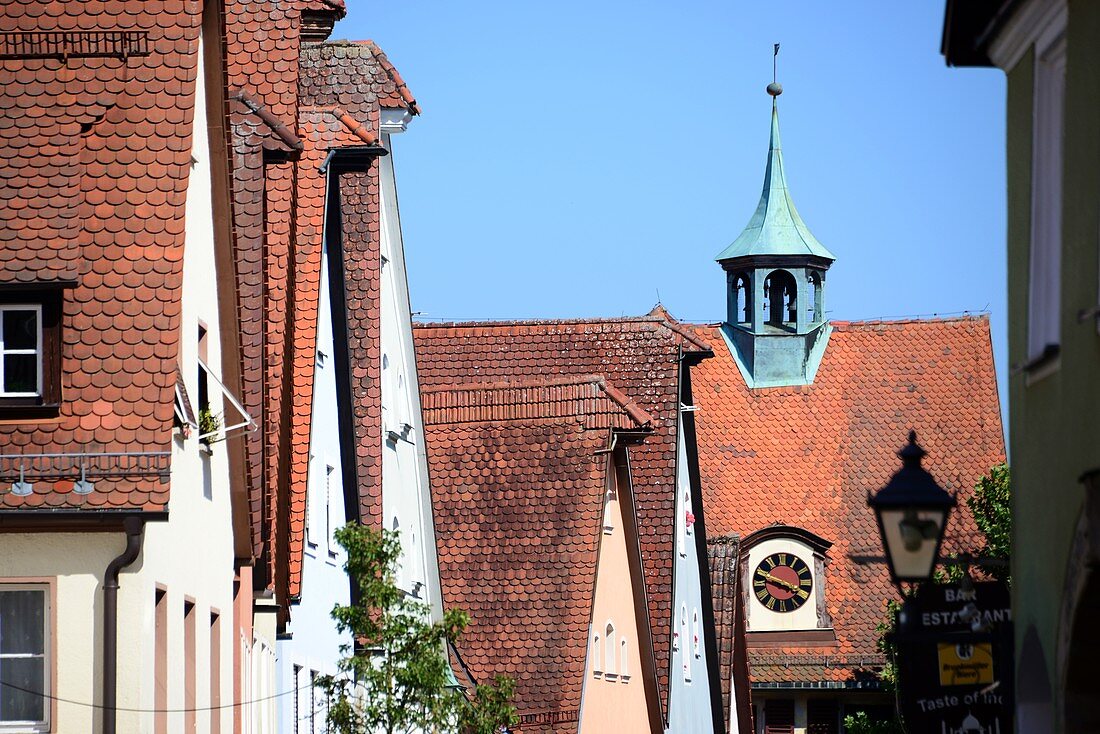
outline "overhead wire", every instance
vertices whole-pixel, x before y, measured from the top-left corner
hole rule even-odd
[[[249,700],[214,706],[187,708],[153,709],[116,706],[112,708],[116,711],[130,713],[185,713],[205,711],[211,711],[237,708],[272,700],[313,688],[311,684]],[[58,696],[20,686],[0,679],[0,687],[12,689],[48,700],[95,709],[104,709],[111,708],[96,703],[76,700]]]

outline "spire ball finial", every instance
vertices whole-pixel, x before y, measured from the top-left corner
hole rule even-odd
[[[772,82],[767,86],[766,90],[768,94],[774,98],[777,97],[783,93],[783,89],[782,85],[777,82]]]

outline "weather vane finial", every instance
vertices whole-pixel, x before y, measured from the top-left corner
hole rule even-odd
[[[780,43],[774,43],[773,62],[773,82],[767,86],[767,90],[768,94],[775,98],[782,94],[783,90],[782,85],[777,82],[776,77],[776,68],[777,58],[780,48]]]

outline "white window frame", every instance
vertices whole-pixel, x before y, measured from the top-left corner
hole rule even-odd
[[[686,683],[691,683],[692,679],[692,672],[691,657],[687,641],[687,633],[688,629],[686,604],[682,604],[680,612],[680,622],[679,626],[681,642],[680,646],[683,672],[683,678]]]
[[[604,629],[605,636],[604,639],[604,675],[605,679],[616,679],[618,670],[616,665],[617,647],[617,638],[614,624],[610,619],[605,622]]]
[[[1031,223],[1029,259],[1027,357],[1029,362],[1038,361],[1050,348],[1060,346],[1061,316],[1062,195],[1066,52],[1065,29],[1063,25],[1053,24],[1036,40],[1034,78],[1031,201]]]
[[[693,608],[692,627],[692,651],[696,659],[701,658],[702,654],[701,643],[701,627],[699,619],[698,608]]]
[[[601,677],[603,670],[601,662],[601,656],[600,635],[594,631],[591,637],[592,643],[592,666],[594,677]]]
[[[616,494],[613,489],[608,488],[605,493],[605,501],[603,523],[603,534],[608,535],[613,533],[615,525],[612,504],[616,499]]]
[[[317,528],[315,528],[317,510],[316,506],[317,498],[316,478],[317,456],[311,452],[309,459],[309,465],[307,477],[306,518],[306,536],[307,552],[318,548]]]
[[[0,398],[41,397],[43,385],[43,361],[44,357],[42,319],[42,303],[21,303],[19,304],[6,304],[0,305]],[[9,311],[35,311],[36,325],[36,349],[5,349],[2,321],[3,313]],[[25,355],[32,354],[36,356],[36,390],[32,392],[8,392],[4,390],[4,357],[10,355]]]
[[[620,639],[620,656],[619,671],[621,680],[625,683],[630,679],[630,670],[628,654],[628,642],[625,635]]]
[[[337,526],[332,522],[333,502],[332,493],[333,475],[336,470],[335,464],[326,455],[324,483],[326,528],[325,530],[327,551],[330,560],[335,559],[338,554],[338,546],[333,535]]]
[[[53,628],[54,602],[52,585],[47,582],[0,582],[0,591],[21,591],[25,590],[42,592],[43,598],[43,703],[45,720],[39,721],[0,721],[0,732],[50,732],[53,709],[51,697],[54,671],[53,648]],[[4,658],[19,658],[34,657],[33,655],[0,655]]]

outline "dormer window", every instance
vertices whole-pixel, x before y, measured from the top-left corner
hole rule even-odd
[[[44,293],[19,291],[0,295],[0,406],[35,410],[39,408],[56,408],[60,400],[60,293],[56,291]]]
[[[40,397],[42,388],[42,306],[38,304],[13,304],[0,306],[0,397]]]

